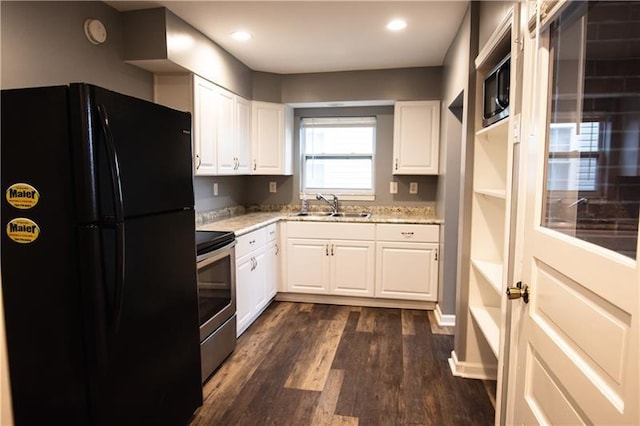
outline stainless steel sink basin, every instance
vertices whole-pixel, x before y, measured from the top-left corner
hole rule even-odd
[[[335,217],[354,218],[367,218],[371,217],[371,213],[369,212],[339,212],[331,214],[331,217]]]
[[[294,214],[293,215],[293,216],[306,217],[328,217],[332,216],[332,212],[298,212]]]
[[[361,218],[366,219],[371,217],[371,212],[339,212],[335,213],[327,212],[298,212],[291,215],[296,217],[323,218]]]

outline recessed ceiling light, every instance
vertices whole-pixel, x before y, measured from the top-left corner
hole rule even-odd
[[[405,21],[401,19],[395,19],[391,21],[386,25],[386,28],[392,31],[399,31],[405,29],[407,25],[406,21]]]
[[[252,38],[252,36],[249,32],[241,30],[232,33],[231,35],[235,40],[242,41],[246,41]]]

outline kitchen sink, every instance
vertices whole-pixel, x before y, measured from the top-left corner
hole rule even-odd
[[[334,213],[328,212],[298,212],[291,215],[297,217],[306,217],[313,218],[311,217],[322,218],[361,218],[366,219],[371,217],[371,212],[338,212]]]
[[[298,212],[294,214],[293,215],[293,216],[304,217],[328,217],[332,216],[332,212]]]
[[[368,212],[339,212],[331,214],[331,217],[335,217],[354,218],[370,218],[372,213]]]

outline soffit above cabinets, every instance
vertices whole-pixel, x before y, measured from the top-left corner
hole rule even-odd
[[[107,1],[106,3],[120,11],[165,7],[222,47],[253,70],[283,74],[397,68],[441,66],[447,50],[456,34],[469,1]],[[384,27],[393,18],[404,18],[408,24],[405,30],[394,33]],[[230,34],[239,29],[247,30],[254,37],[246,42],[238,42]]]

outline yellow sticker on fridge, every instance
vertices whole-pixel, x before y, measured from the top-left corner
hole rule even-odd
[[[27,218],[15,218],[8,222],[6,229],[6,233],[10,239],[18,243],[32,243],[37,239],[40,233],[40,228],[35,222]]]
[[[40,195],[36,188],[29,184],[25,183],[15,183],[6,190],[6,201],[12,206],[18,209],[29,209],[35,206],[39,202]]]

